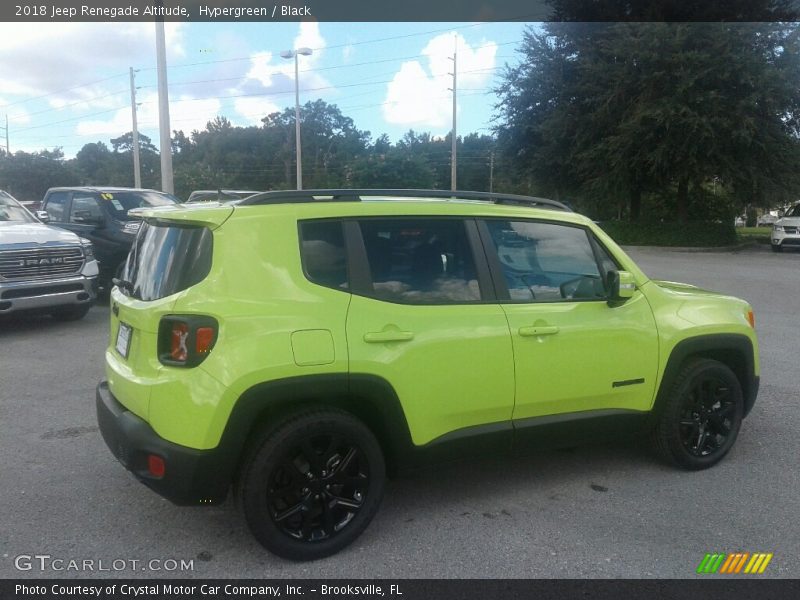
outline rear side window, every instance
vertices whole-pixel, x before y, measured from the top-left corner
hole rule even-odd
[[[123,291],[138,299],[150,301],[165,297],[184,290],[202,281],[210,271],[212,256],[212,232],[206,227],[163,226],[144,223],[128,256],[121,278],[130,285]]]
[[[348,289],[347,262],[345,245],[341,221],[307,221],[300,224],[301,255],[304,271],[309,280],[322,286],[344,290]]]
[[[67,207],[69,201],[70,193],[62,191],[51,192],[46,201],[45,209],[51,221],[58,222],[63,222],[67,221],[66,207]]]
[[[479,302],[481,297],[473,255],[467,238],[464,220],[458,219],[422,219],[365,219],[360,222],[372,283],[372,297],[386,301],[411,304],[453,304]]]
[[[521,221],[489,220],[487,224],[511,300],[525,302],[550,302],[554,301],[603,299],[607,295],[590,239],[583,228],[543,222]]]

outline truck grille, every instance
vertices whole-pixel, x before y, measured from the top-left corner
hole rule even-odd
[[[77,274],[80,270],[84,261],[83,250],[79,247],[70,247],[38,248],[21,250],[5,251],[0,252],[0,278],[13,281],[37,278],[45,278]]]
[[[790,234],[797,234],[798,232],[798,227],[796,226],[784,226],[783,228],[785,233]]]

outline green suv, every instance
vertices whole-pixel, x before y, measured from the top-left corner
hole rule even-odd
[[[683,284],[650,280],[595,223],[552,200],[498,194],[407,190],[268,191],[235,204],[183,205],[136,210],[144,222],[112,294],[110,343],[105,353],[107,379],[97,386],[98,422],[111,452],[143,483],[180,506],[222,503],[232,487],[254,536],[272,553],[301,561],[330,555],[353,541],[368,525],[380,503],[387,474],[436,461],[562,445],[639,432],[649,433],[660,456],[681,468],[702,469],[716,464],[732,448],[743,419],[753,407],[759,384],[758,350],[752,308],[744,301]]]

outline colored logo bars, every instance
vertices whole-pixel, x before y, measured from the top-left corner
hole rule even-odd
[[[696,572],[699,574],[759,574],[764,573],[773,556],[773,553],[749,553],[745,552],[726,554],[722,553],[706,554],[698,566]]]

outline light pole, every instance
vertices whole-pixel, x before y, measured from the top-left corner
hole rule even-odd
[[[297,190],[302,190],[302,173],[301,150],[300,125],[299,83],[298,55],[310,56],[312,53],[312,49],[303,47],[295,50],[284,51],[279,55],[283,58],[288,59],[294,58],[295,64],[295,96],[296,102],[295,106],[296,126],[296,172]]]

